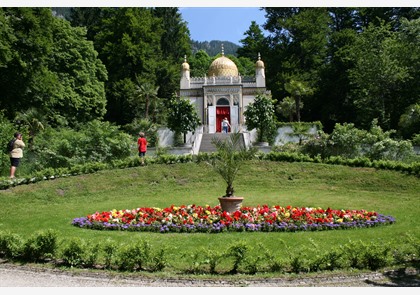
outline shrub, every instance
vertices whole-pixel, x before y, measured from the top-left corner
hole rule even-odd
[[[148,146],[151,147],[157,147],[158,145],[159,138],[158,131],[158,125],[146,119],[139,119],[135,118],[131,123],[124,126],[123,128],[126,132],[132,136],[132,140],[137,143],[138,133],[140,132],[144,132],[148,142]]]
[[[46,231],[41,231],[28,238],[24,244],[23,255],[24,259],[28,261],[36,261],[34,262],[42,261],[49,258],[53,258],[57,250],[57,233],[51,229]]]
[[[118,245],[113,241],[109,239],[107,239],[102,245],[102,250],[104,254],[105,267],[107,268],[111,268],[113,262],[116,256]]]
[[[411,233],[406,233],[403,238],[404,242],[398,248],[393,250],[394,263],[398,265],[410,266],[412,265],[417,267],[420,261],[419,256],[420,258],[420,239],[415,236]]]
[[[233,258],[233,266],[230,272],[230,273],[235,274],[238,272],[239,265],[245,260],[245,256],[248,250],[249,250],[249,246],[245,243],[243,242],[239,242],[229,246],[227,250],[227,255]]]
[[[120,250],[117,255],[117,259],[118,269],[123,270],[134,271],[143,270],[147,262],[150,261],[150,255],[151,247],[148,241],[141,240],[137,242],[133,242],[133,244],[123,246]]]
[[[94,267],[97,262],[101,247],[99,243],[94,243],[90,244],[87,244],[85,254],[83,261],[83,266],[86,267]]]
[[[78,129],[60,128],[47,128],[38,135],[34,150],[35,155],[32,166],[34,170],[40,170],[47,168],[70,167],[79,164],[83,164],[87,162],[97,162],[110,163],[116,159],[123,159],[130,156],[131,151],[130,146],[133,140],[128,134],[122,132],[115,126],[107,122],[94,121],[78,126]]]
[[[151,256],[150,260],[150,271],[162,271],[168,264],[168,262],[166,258],[166,250],[162,248],[155,251],[154,252]]]
[[[8,259],[17,259],[21,258],[23,250],[23,246],[24,242],[20,236],[11,232],[7,231],[8,232],[0,232],[0,255]]]
[[[200,251],[196,251],[191,253],[183,253],[181,256],[182,259],[186,259],[188,262],[188,268],[186,269],[186,273],[197,274],[202,272],[202,266],[207,262],[203,257],[203,252],[201,249]]]
[[[276,121],[274,104],[275,100],[272,99],[271,95],[258,94],[255,99],[253,103],[249,104],[247,108],[244,113],[244,116],[247,118],[245,123],[248,130],[257,129],[257,142],[266,142],[273,143],[276,133]]]
[[[370,149],[368,149],[367,154],[368,157],[373,160],[384,160],[403,161],[410,160],[414,156],[413,147],[410,141],[404,140],[398,141],[388,138],[383,139],[383,140],[373,143]]]
[[[375,242],[371,242],[369,246],[367,246],[362,254],[364,265],[369,269],[373,271],[377,270],[386,266],[389,265],[391,248],[388,244]]]
[[[329,154],[328,145],[329,135],[319,130],[318,135],[319,136],[312,137],[308,140],[305,143],[300,149],[301,152],[308,155],[312,157],[320,156],[321,158],[325,158],[329,156],[330,152]]]
[[[353,123],[348,124],[346,123],[344,124],[336,124],[333,131],[330,136],[328,146],[329,151],[329,155],[334,156],[339,155],[343,157],[350,158],[356,157],[360,155],[362,138],[364,137],[365,133],[355,127]]]
[[[299,253],[295,253],[291,255],[290,254],[289,260],[290,270],[292,273],[296,273],[307,272],[310,270],[309,263],[309,261],[306,253],[305,252],[301,252]]]
[[[217,266],[224,256],[224,254],[218,251],[205,249],[207,250],[204,250],[205,262],[205,263],[209,265],[209,272],[213,274],[217,273],[216,272],[216,268]]]
[[[76,267],[83,266],[87,252],[86,242],[83,240],[79,238],[73,238],[64,246],[62,250],[61,257],[65,265],[71,266],[72,267]]]
[[[411,139],[413,145],[420,146],[420,133],[416,134],[415,133],[412,137],[412,141]]]

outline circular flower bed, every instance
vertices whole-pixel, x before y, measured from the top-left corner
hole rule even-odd
[[[75,218],[71,224],[79,227],[102,230],[119,230],[165,232],[196,232],[217,233],[225,231],[263,231],[267,232],[304,231],[357,228],[391,224],[395,222],[395,218],[383,215],[373,211],[359,210],[340,210],[316,208],[270,206],[266,205],[254,207],[243,207],[239,210],[230,214],[222,211],[220,205],[213,207],[207,206],[203,207],[194,205],[189,205],[173,206],[164,209],[147,207],[128,210],[114,210],[88,215],[87,217]]]

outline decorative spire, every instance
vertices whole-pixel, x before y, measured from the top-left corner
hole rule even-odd
[[[222,56],[224,56],[224,44],[222,43],[221,45],[222,49],[221,47],[222,51]]]
[[[185,64],[187,61],[187,57],[188,56],[184,55],[184,60]]]
[[[258,54],[258,60],[261,60],[261,56],[259,51]]]

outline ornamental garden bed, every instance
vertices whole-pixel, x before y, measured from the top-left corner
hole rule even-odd
[[[257,231],[272,232],[313,231],[341,229],[362,228],[393,224],[397,221],[394,217],[384,215],[374,211],[360,210],[328,209],[289,206],[283,207],[278,205],[272,206],[264,205],[253,207],[245,206],[231,214],[223,211],[219,205],[214,207],[208,206],[187,205],[173,206],[165,208],[142,207],[134,209],[118,210],[114,209],[109,211],[98,212],[74,219],[72,224],[77,227],[101,230],[113,230],[144,231],[165,233],[172,232],[195,233],[195,232],[216,233],[229,231],[238,232],[253,232]]]

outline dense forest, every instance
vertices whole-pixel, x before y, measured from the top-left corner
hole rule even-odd
[[[252,21],[239,46],[221,41],[198,42],[191,40],[189,30],[178,9],[174,7],[145,8],[141,7],[106,8],[92,7],[60,9],[19,7],[15,8],[0,8],[0,116],[3,126],[10,124],[10,129],[27,128],[32,141],[41,128],[57,130],[64,128],[78,130],[95,121],[123,128],[128,132],[134,132],[142,121],[165,126],[169,100],[179,88],[180,67],[186,55],[193,76],[204,76],[211,62],[220,52],[213,50],[224,42],[225,52],[237,65],[241,75],[252,75],[259,52],[266,68],[267,86],[276,102],[276,116],[278,121],[320,121],[326,132],[331,132],[337,123],[353,123],[357,128],[370,129],[373,121],[384,130],[395,130],[395,136],[402,139],[410,139],[420,132],[420,9],[415,7],[311,8],[287,7],[264,8],[266,19],[263,28],[269,33],[265,37],[260,26]]]
[[[214,40],[202,42],[192,40],[192,53],[195,54],[199,51],[202,50],[206,52],[209,56],[214,56],[219,55],[223,44],[224,52],[226,55],[230,55],[237,56],[237,51],[239,47],[239,46],[231,42],[227,41]]]

